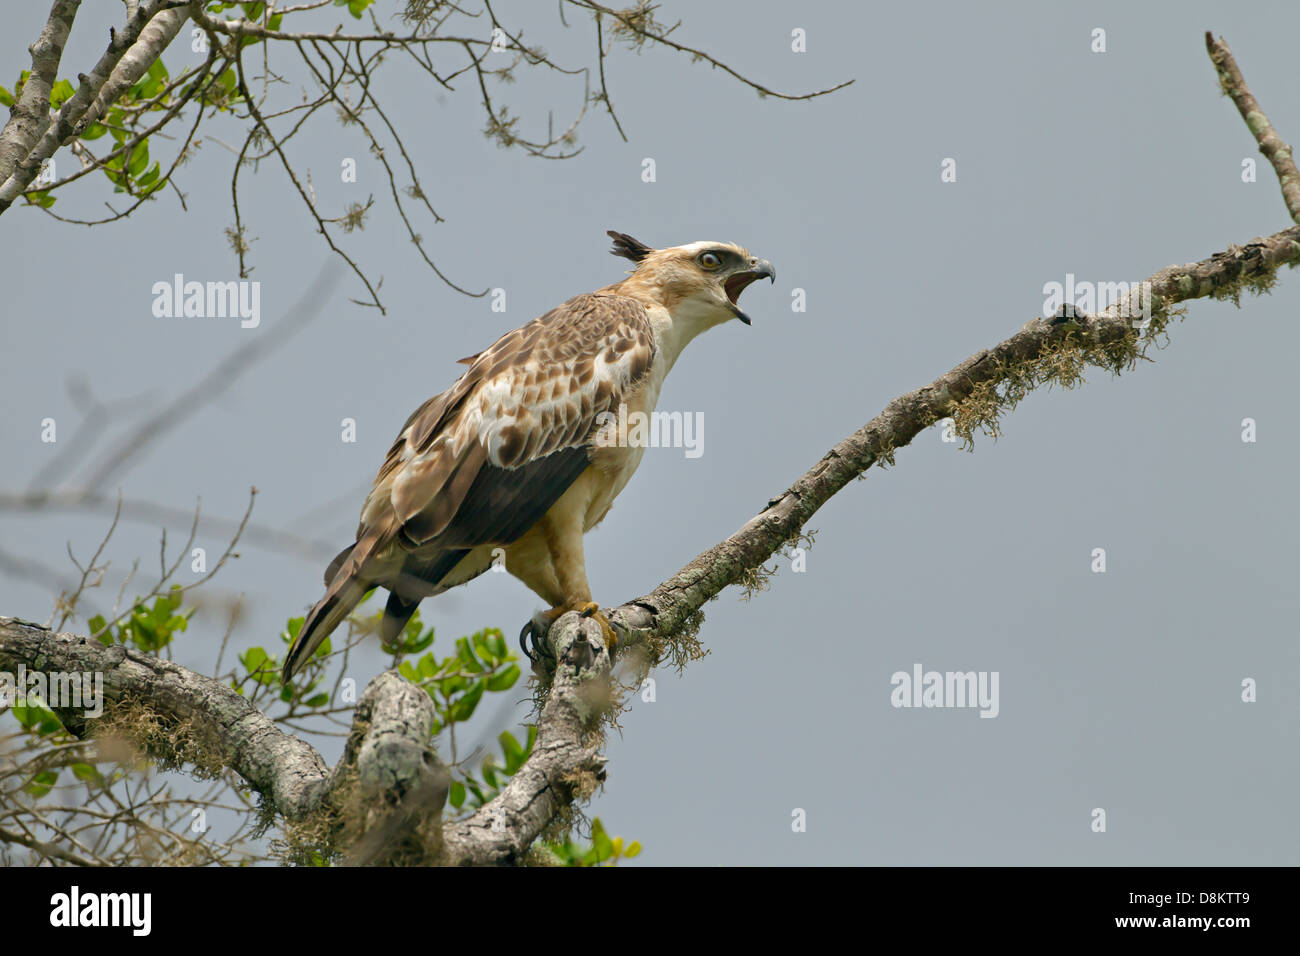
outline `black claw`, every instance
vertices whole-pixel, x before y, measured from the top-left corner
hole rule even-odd
[[[520,631],[519,642],[521,649],[530,662],[536,663],[544,658],[552,657],[548,650],[543,643],[543,639],[550,627],[540,627],[536,618],[530,618]],[[531,649],[528,647],[531,642]]]
[[[530,618],[523,627],[519,635],[519,645],[523,653],[531,662],[536,663],[537,659],[529,649],[527,645],[527,640],[531,634],[536,641],[534,623]]]

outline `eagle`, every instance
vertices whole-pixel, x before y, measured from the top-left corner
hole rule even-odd
[[[601,521],[640,463],[645,444],[618,440],[618,414],[653,413],[665,378],[686,345],[702,332],[731,319],[752,322],[737,304],[742,290],[761,277],[776,282],[773,265],[733,243],[702,241],[658,250],[612,229],[613,254],[636,264],[622,281],[573,298],[460,362],[469,367],[450,387],[414,410],[389,450],[363,506],[355,542],[339,553],[324,572],[325,592],[306,617],[286,657],[281,674],[286,684],[370,590],[380,585],[390,593],[378,631],[387,644],[400,634],[422,600],[464,583],[489,569],[496,559],[550,606],[540,617],[548,622],[573,609],[596,620],[610,648],[617,642],[608,620],[591,597],[582,536]]]

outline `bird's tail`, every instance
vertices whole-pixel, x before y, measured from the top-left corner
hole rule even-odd
[[[322,598],[309,612],[296,638],[289,649],[282,670],[282,680],[286,685],[323,642],[352,611],[373,585],[361,579],[357,573],[359,561],[344,560],[333,575]]]

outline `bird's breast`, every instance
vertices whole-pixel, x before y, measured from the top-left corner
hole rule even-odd
[[[584,530],[589,530],[603,520],[615,498],[626,486],[640,464],[645,452],[651,422],[666,369],[657,361],[641,383],[627,393],[621,406],[614,410],[597,436],[590,453],[591,466],[588,470],[591,489]]]

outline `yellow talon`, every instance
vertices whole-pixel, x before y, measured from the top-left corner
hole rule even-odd
[[[600,625],[607,649],[612,652],[618,641],[617,635],[607,617],[599,611],[599,606],[594,602],[590,602],[584,606],[577,609],[582,617],[592,618]]]

